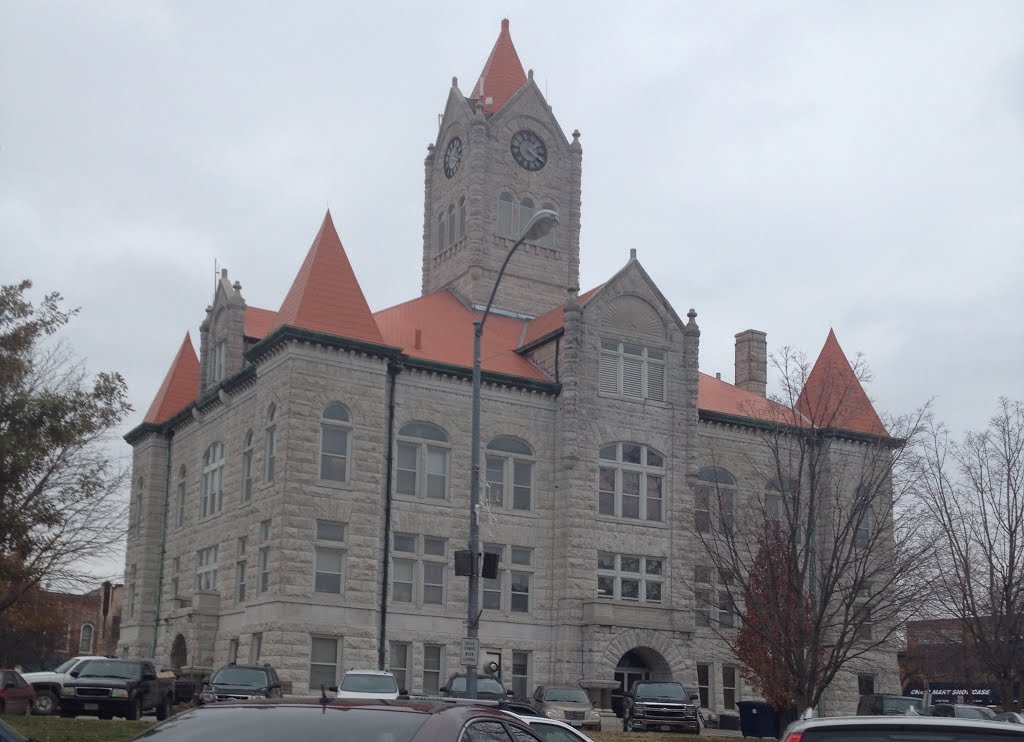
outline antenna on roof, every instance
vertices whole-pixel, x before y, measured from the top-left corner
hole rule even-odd
[[[218,286],[218,281],[220,273],[219,262],[215,256],[214,263],[214,272],[215,278],[214,287],[214,292],[215,294]]]

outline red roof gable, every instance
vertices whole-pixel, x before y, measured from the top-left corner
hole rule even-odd
[[[447,290],[440,290],[402,304],[377,312],[374,316],[386,344],[399,347],[410,357],[471,368],[473,357],[473,324],[482,313],[469,309]],[[513,350],[520,345],[526,323],[521,320],[490,314],[487,320],[481,341],[481,366],[483,370],[541,381],[550,381],[546,374]]]
[[[243,333],[245,337],[256,339],[260,339],[266,336],[275,326],[277,317],[277,313],[273,311],[246,305],[244,319],[244,326]]]
[[[481,102],[485,113],[490,114],[499,110],[528,80],[509,33],[509,19],[502,19],[501,30],[470,97]]]
[[[381,336],[346,254],[328,211],[321,227],[291,287],[282,304],[272,329],[285,325],[368,342],[381,343]]]
[[[888,436],[887,432],[838,342],[832,329],[807,379],[795,408],[819,427],[836,428],[873,435]]]
[[[200,369],[199,361],[188,333],[187,333],[152,403],[144,418],[144,422],[157,424],[165,421],[198,398]]]

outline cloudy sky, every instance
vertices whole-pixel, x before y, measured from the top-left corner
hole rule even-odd
[[[831,325],[849,356],[863,350],[876,378],[868,389],[881,411],[903,412],[936,395],[938,413],[955,429],[983,426],[999,395],[1024,399],[1021,286],[1024,242],[1024,2],[517,2],[59,2],[7,0],[0,24],[0,281],[33,278],[39,292],[58,290],[83,311],[67,335],[93,369],[119,369],[128,379],[138,424],[186,330],[195,335],[213,290],[215,261],[228,268],[251,305],[277,308],[329,206],[373,310],[419,294],[424,159],[454,74],[464,92],[471,90],[506,15],[524,66],[531,69],[567,133],[579,127],[584,148],[582,287],[600,284],[626,262],[630,247],[681,314],[692,306],[700,313],[702,370],[732,380],[733,333],[751,327],[767,331],[770,349],[789,344],[816,356]]]

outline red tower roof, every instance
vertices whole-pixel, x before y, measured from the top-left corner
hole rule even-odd
[[[381,344],[382,338],[328,211],[321,227],[278,312],[273,328],[287,325],[342,337]]]
[[[812,369],[796,404],[796,409],[819,427],[837,428],[871,435],[888,436],[887,432],[839,344],[834,332],[831,328],[822,350]]]
[[[165,421],[197,399],[199,390],[200,364],[188,332],[186,334],[182,344],[144,418],[144,422],[157,424]]]
[[[470,97],[481,102],[485,113],[490,114],[499,110],[527,81],[527,77],[510,35],[508,18],[501,21],[501,30]]]

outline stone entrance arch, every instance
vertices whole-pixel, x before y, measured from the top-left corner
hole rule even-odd
[[[180,670],[187,662],[187,647],[185,638],[179,632],[173,641],[170,654],[170,664],[172,669],[176,671]]]
[[[602,692],[602,707],[610,707],[618,714],[621,710],[621,696],[635,680],[644,679],[681,682],[687,670],[686,662],[668,633],[654,630],[630,629],[621,632],[609,643],[603,654],[602,675],[612,682],[611,687]]]

